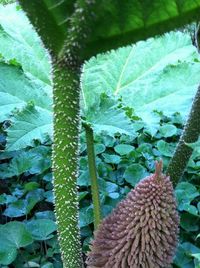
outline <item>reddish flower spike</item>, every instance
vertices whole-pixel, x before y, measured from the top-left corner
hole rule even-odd
[[[173,191],[173,187],[170,179],[166,175],[162,174],[162,161],[156,163],[155,174],[147,177],[140,181],[132,191],[127,196],[123,201],[122,200],[109,216],[103,220],[95,234],[91,247],[91,251],[88,255],[87,262],[88,268],[154,268],[169,267],[175,253],[178,239],[178,232],[179,218],[176,207],[176,203]]]

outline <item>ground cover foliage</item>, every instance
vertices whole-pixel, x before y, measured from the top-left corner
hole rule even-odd
[[[116,205],[136,184],[141,179],[154,171],[154,160],[162,157],[165,169],[173,153],[177,142],[179,138],[194,95],[200,80],[199,75],[200,67],[198,54],[187,33],[179,32],[174,32],[159,38],[150,39],[146,42],[139,42],[135,46],[124,48],[90,59],[83,68],[82,82],[82,119],[93,127],[95,135],[95,150],[102,212],[103,216],[107,215]],[[1,152],[0,157],[0,202],[1,206],[0,227],[0,237],[3,238],[0,247],[0,263],[2,267],[62,267],[56,233],[55,217],[53,211],[54,207],[51,162],[52,109],[50,67],[49,57],[43,48],[38,37],[18,7],[11,5],[6,7],[0,6],[0,107],[1,130],[0,139]],[[183,178],[177,186],[175,191],[178,203],[178,208],[181,216],[180,231],[180,244],[174,262],[174,267],[200,267],[199,217],[200,213],[199,186],[200,157],[198,144],[190,160]],[[87,159],[87,152],[84,129],[81,133],[80,156],[80,175],[78,181],[79,190],[80,222],[83,253],[87,252],[89,243],[93,230],[93,208],[91,202],[91,193]]]

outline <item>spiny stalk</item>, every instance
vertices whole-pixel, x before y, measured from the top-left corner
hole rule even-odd
[[[185,144],[188,143],[192,143],[197,141],[200,134],[200,86],[199,86],[192,105],[191,110],[186,123],[182,134],[178,144],[175,150],[175,152],[170,162],[166,172],[170,177],[175,187],[175,185],[176,185],[183,174],[187,164],[193,151],[194,150]]]

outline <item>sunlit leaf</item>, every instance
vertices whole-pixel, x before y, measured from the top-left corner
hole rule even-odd
[[[172,32],[160,37],[148,39],[146,42],[141,41],[133,45],[91,58],[83,67],[82,83],[82,87],[84,98],[84,105],[85,109],[89,109],[94,106],[99,106],[99,94],[103,92],[109,95],[121,97],[124,105],[134,108],[134,112],[139,116],[147,123],[155,116],[150,113],[154,110],[161,111],[166,115],[170,115],[175,112],[179,111],[182,116],[186,116],[189,110],[191,103],[200,81],[199,77],[200,67],[199,56],[195,48],[192,44],[190,36],[188,34],[180,32]]]
[[[52,134],[52,115],[51,113],[46,111],[44,114],[39,112],[32,106],[27,106],[27,107],[15,116],[12,120],[12,124],[9,128],[7,132],[8,132],[7,145],[7,150],[11,151],[20,149],[29,146],[33,145],[33,139],[37,139],[43,142],[47,139],[47,136]]]

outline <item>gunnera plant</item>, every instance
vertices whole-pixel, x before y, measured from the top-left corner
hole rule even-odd
[[[179,219],[172,184],[169,177],[162,173],[162,161],[156,163],[155,173],[141,180],[137,185],[127,196],[123,201],[121,201],[111,214],[103,220],[95,234],[91,246],[91,252],[89,253],[86,261],[89,268],[98,268],[102,267],[107,268],[154,268],[169,267],[174,255],[178,240],[178,231]]]

